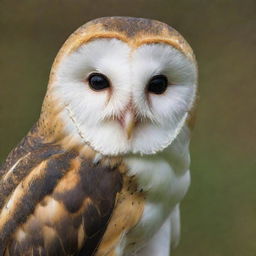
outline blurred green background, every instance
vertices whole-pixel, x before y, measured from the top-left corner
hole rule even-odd
[[[182,239],[178,248],[172,255],[177,256],[256,256],[256,250],[256,96],[255,73],[256,75],[256,0],[237,1],[219,0],[206,1],[193,0],[181,1],[163,0],[141,0],[133,1],[115,0],[95,1],[83,0],[0,0],[0,161],[3,161],[7,154],[26,133],[39,116],[41,104],[44,96],[51,64],[58,50],[69,34],[86,21],[97,17],[119,15],[153,18],[166,22],[182,33],[192,46],[198,59],[199,67],[200,101],[197,120],[191,147],[192,161],[192,186],[182,205]]]

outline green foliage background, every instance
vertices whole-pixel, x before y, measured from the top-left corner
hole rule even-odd
[[[178,256],[186,255],[195,256],[256,256],[256,250],[256,131],[256,87],[255,83],[256,53],[256,0],[250,0],[204,0],[182,0],[178,1],[168,0],[139,0],[135,1],[115,0],[36,0],[0,0],[0,161],[3,161],[7,154],[26,133],[39,116],[40,108],[46,88],[49,71],[53,60],[58,50],[69,34],[82,24],[91,19],[102,16],[122,15],[153,18],[166,22],[182,33],[192,46],[198,59],[199,67],[200,101],[197,120],[191,147],[192,163],[192,185],[188,194],[182,204],[182,237],[180,245],[173,255]]]

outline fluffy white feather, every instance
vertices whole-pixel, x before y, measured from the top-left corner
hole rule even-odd
[[[147,194],[147,200],[142,218],[133,230],[127,235],[126,242],[126,255],[141,248],[144,244],[146,246],[145,251],[148,251],[147,246],[152,247],[151,243],[147,243],[158,231],[162,225],[167,225],[166,222],[168,222],[170,227],[171,233],[169,239],[173,246],[178,245],[180,230],[178,205],[185,195],[190,184],[190,176],[189,167],[190,163],[189,150],[189,130],[184,126],[180,133],[170,146],[163,151],[158,153],[153,156],[137,156],[131,155],[126,157],[126,162],[129,167],[131,175],[136,175],[140,188],[144,190]],[[161,241],[152,241],[155,245],[159,244],[156,249],[161,251]],[[136,245],[133,245],[133,241],[137,241]],[[152,251],[152,254],[148,254],[148,256],[155,255]],[[166,252],[166,246],[162,250]],[[160,234],[155,237],[162,237]],[[167,256],[169,254],[162,254]]]

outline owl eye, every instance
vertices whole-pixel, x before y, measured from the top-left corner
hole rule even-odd
[[[157,75],[153,77],[152,77],[148,84],[147,89],[150,93],[159,94],[163,94],[166,90],[168,86],[168,80],[166,76],[162,75]]]
[[[89,86],[94,90],[99,91],[107,88],[110,87],[110,83],[108,79],[105,75],[98,73],[91,73],[88,78]]]

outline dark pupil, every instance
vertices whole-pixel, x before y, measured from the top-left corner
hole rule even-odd
[[[109,87],[110,86],[109,83],[108,79],[103,75],[101,74],[91,74],[88,79],[90,87],[95,90],[102,90]]]
[[[161,94],[165,92],[167,88],[168,84],[168,82],[167,78],[163,75],[158,75],[156,76],[155,76],[149,81],[148,86],[148,91],[155,94]]]

